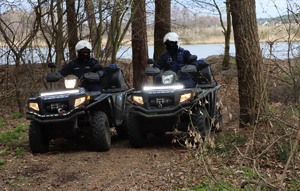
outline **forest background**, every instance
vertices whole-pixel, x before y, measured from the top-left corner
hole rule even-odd
[[[74,57],[74,46],[79,39],[90,39],[94,46],[94,54],[105,65],[117,61],[126,72],[128,80],[133,86],[132,73],[132,62],[117,60],[115,54],[120,46],[130,44],[132,37],[130,22],[131,18],[129,1],[95,1],[95,4],[85,4],[81,1],[71,1],[28,1],[25,7],[22,1],[1,1],[0,6],[1,15],[0,20],[1,59],[4,58],[5,62],[0,69],[1,81],[1,137],[1,148],[0,163],[11,178],[5,185],[14,186],[10,181],[21,186],[15,178],[14,169],[19,163],[12,164],[11,160],[25,155],[25,162],[29,154],[26,145],[26,138],[22,137],[29,127],[23,117],[25,105],[27,98],[38,94],[40,90],[49,88],[43,77],[48,71],[46,64],[51,61],[55,61],[60,67]],[[299,6],[296,1],[288,1],[285,8],[287,13],[274,18],[258,19],[258,34],[261,41],[267,42],[270,46],[268,59],[265,60],[266,72],[264,76],[268,81],[264,84],[268,89],[270,100],[268,104],[268,112],[261,115],[265,122],[249,127],[247,132],[237,128],[239,109],[230,107],[238,103],[236,91],[237,87],[236,61],[234,57],[230,59],[230,70],[220,69],[220,59],[211,63],[219,66],[218,75],[228,102],[224,101],[224,118],[227,130],[216,139],[215,148],[208,143],[204,149],[196,152],[205,154],[206,162],[213,164],[213,159],[237,158],[237,161],[226,161],[233,166],[229,169],[222,166],[225,160],[215,162],[224,168],[219,175],[219,180],[228,175],[237,174],[238,178],[232,176],[229,182],[234,188],[239,184],[252,184],[260,188],[297,190],[299,186],[299,159],[298,142],[300,138],[299,131],[299,91],[299,53],[297,45],[299,37],[299,22],[298,18]],[[211,43],[224,42],[223,38],[224,27],[220,21],[220,13],[226,13],[226,7],[223,1],[197,1],[191,6],[182,1],[177,1],[172,6],[172,30],[177,32],[181,37],[183,44],[196,43]],[[287,60],[281,60],[273,56],[272,52],[276,42],[285,42],[289,45]],[[150,45],[155,42],[154,35],[155,23],[147,21],[147,41]],[[34,51],[44,49],[49,48],[49,52],[38,51],[38,56],[44,61],[41,63],[34,63],[31,58]],[[153,18],[155,9],[148,7],[147,12],[148,16]],[[66,15],[74,13],[77,21],[67,19]],[[219,171],[208,164],[211,169],[207,169],[208,175],[210,170]],[[216,185],[229,184],[227,182],[217,182]],[[215,2],[219,5],[220,12],[216,8]],[[214,156],[208,154],[208,147]],[[209,11],[211,15],[201,14]],[[102,21],[93,24],[93,20]],[[199,9],[191,9],[197,5]],[[233,34],[231,34],[231,42],[233,42]],[[101,2],[101,9],[97,8]],[[225,14],[222,19],[226,20]],[[68,54],[64,54],[67,49]],[[6,180],[5,176],[2,180]]]

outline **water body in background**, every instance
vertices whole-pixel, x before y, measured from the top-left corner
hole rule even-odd
[[[220,55],[224,54],[224,44],[197,44],[193,45],[182,45],[183,48],[189,50],[192,54],[197,55],[199,59],[202,58],[206,58],[210,56],[216,55]],[[261,43],[261,47],[264,58],[281,59],[288,59],[288,44],[283,42],[277,42],[272,47],[272,54],[270,57],[270,46],[266,43]],[[29,48],[25,50],[23,57],[27,63],[29,60],[33,63],[46,63],[46,57],[48,54],[48,48],[40,49],[42,48],[35,49],[33,48],[29,49]],[[8,49],[0,47],[0,64],[5,64],[7,63],[14,64],[14,58],[12,53],[8,56],[7,52]],[[117,58],[122,59],[132,59],[132,50],[131,46],[124,46],[120,48],[117,54]],[[297,57],[299,56],[300,48],[299,49],[300,43],[293,43],[290,49],[291,49],[290,54],[290,58]],[[149,58],[153,58],[154,47],[149,45],[148,50],[148,54]],[[235,48],[234,44],[230,44],[230,55],[235,57]],[[54,53],[54,49],[50,52]],[[52,58],[55,58],[54,54]],[[66,53],[66,58],[68,57]]]
[[[205,58],[209,56],[223,54],[224,50],[224,45],[222,44],[198,44],[194,45],[181,45],[181,47],[187,50],[188,50],[193,54],[198,56],[198,58]],[[132,56],[132,51],[131,47],[127,46],[123,46],[125,47],[121,47],[121,48],[117,54],[118,59],[119,58],[123,58],[130,59]],[[154,46],[148,46],[148,54],[149,58],[153,58],[154,50]],[[231,45],[231,49],[230,54],[234,55],[235,51],[233,48],[235,47]]]
[[[197,44],[193,45],[181,45],[181,47],[191,52],[191,54],[197,55],[199,59],[202,58],[206,58],[210,56],[224,54],[224,44]],[[266,43],[261,43],[262,55],[266,58],[287,59],[288,57],[288,44],[284,42],[277,42],[279,43],[274,43],[272,46],[272,55],[270,55],[270,45]],[[124,46],[126,47],[121,47],[117,55],[118,58],[122,58],[131,59],[132,55],[132,50],[130,46]],[[298,43],[294,43],[291,48],[291,53],[290,57],[296,57],[300,55],[300,47],[299,49],[300,44]],[[153,58],[154,48],[153,46],[148,46],[148,54],[149,58]],[[235,56],[235,46],[234,44],[230,44],[230,54],[231,56]]]

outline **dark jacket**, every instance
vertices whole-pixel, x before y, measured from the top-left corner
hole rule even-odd
[[[73,60],[71,61],[62,68],[59,72],[64,77],[68,75],[74,75],[80,79],[82,78],[85,73],[91,72],[94,66],[94,65],[99,64],[99,61],[94,58],[89,58],[88,60],[83,63],[78,59]],[[102,89],[101,85],[100,84],[83,81],[81,85],[81,87],[83,87],[88,91],[101,91]],[[100,70],[102,68],[101,66]]]
[[[181,67],[188,63],[191,53],[187,50],[185,50],[182,48],[180,46],[176,54],[177,55],[172,55],[167,51],[161,55],[157,62],[158,67],[162,70],[166,71],[167,70],[171,70],[173,71],[178,74],[179,81],[183,83],[185,87],[193,87],[195,86],[195,82],[194,81],[188,74],[182,73],[178,73]]]
[[[184,49],[180,47],[178,50],[176,55],[169,55],[171,54],[167,51],[161,55],[157,62],[157,66],[158,65],[160,69],[165,70],[171,70],[177,73],[179,69],[183,66],[188,63],[189,57],[190,59],[191,54],[188,50],[184,50]]]

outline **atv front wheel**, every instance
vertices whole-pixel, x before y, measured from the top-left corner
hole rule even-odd
[[[205,137],[210,134],[211,128],[211,120],[208,113],[207,109],[205,107],[201,107],[198,109],[196,109],[195,113],[192,117],[192,121],[194,126],[198,129],[202,136]]]
[[[40,124],[34,121],[32,121],[30,122],[29,131],[29,142],[30,148],[33,154],[38,153],[45,153],[49,151],[49,140],[42,128]]]
[[[135,148],[139,148],[145,146],[147,142],[147,135],[145,131],[141,128],[141,118],[134,114],[135,113],[130,112],[130,113],[128,116],[127,122],[128,134],[128,138],[131,146]]]
[[[111,142],[111,138],[109,126],[109,122],[107,116],[104,112],[100,111],[95,111],[91,116],[90,127],[91,125],[91,140],[92,146],[98,151],[102,151],[100,152],[107,151],[110,149]]]
[[[216,116],[214,117],[216,118],[213,124],[212,125],[212,131],[214,132],[218,132],[222,131],[223,123],[223,119],[221,111],[218,111]]]

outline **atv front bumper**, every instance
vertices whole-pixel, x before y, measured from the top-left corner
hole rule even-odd
[[[170,117],[174,117],[180,115],[184,112],[186,111],[186,112],[190,109],[194,102],[193,100],[193,102],[183,103],[180,104],[173,107],[164,108],[156,109],[152,109],[150,110],[145,108],[141,106],[131,106],[130,112],[131,112],[139,116],[142,116],[148,118],[157,118]]]
[[[54,114],[42,115],[35,112],[31,111],[26,112],[26,119],[36,121],[40,123],[49,123],[66,122],[70,122],[74,121],[77,116],[84,115],[86,112],[82,109],[84,108],[76,109],[69,111],[71,112],[59,114]]]

